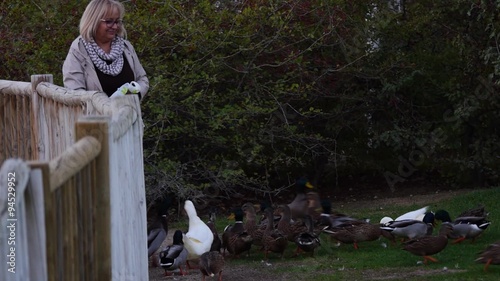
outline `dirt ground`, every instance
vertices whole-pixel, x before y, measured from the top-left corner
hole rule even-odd
[[[410,187],[389,190],[388,188],[364,190],[361,194],[358,187],[355,190],[348,188],[340,192],[325,193],[321,194],[322,198],[327,197],[335,204],[337,210],[347,209],[352,210],[358,207],[369,208],[381,208],[388,205],[428,205],[438,201],[472,191],[469,189],[448,190],[432,186],[434,187],[421,188]],[[270,265],[266,263],[258,256],[258,253],[255,253],[243,262],[239,261],[235,261],[230,258],[227,259],[225,269],[223,273],[223,280],[258,281],[304,280],[303,277],[298,277],[296,273],[286,273],[286,266],[297,266],[296,262],[277,260],[272,261]],[[201,272],[197,269],[193,269],[185,276],[181,276],[177,274],[168,277],[164,276],[164,270],[160,267],[150,267],[149,276],[152,281],[167,280],[181,280],[185,281],[198,280],[202,279]],[[394,276],[395,272],[388,272],[369,270],[365,270],[363,273],[367,280],[397,280],[399,276]],[[169,231],[169,237],[164,241],[163,245],[169,245],[172,241],[171,236],[174,231]],[[420,276],[418,272],[407,273],[406,277],[413,275]],[[279,275],[274,273],[277,268],[281,268]],[[431,274],[431,271],[425,269],[425,274]],[[205,280],[217,280],[216,277]],[[341,269],[332,269],[332,275],[334,270],[343,270]]]

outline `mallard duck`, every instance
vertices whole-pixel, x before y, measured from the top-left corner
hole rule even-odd
[[[183,237],[184,246],[188,251],[188,255],[187,262],[189,268],[190,266],[188,261],[197,259],[204,253],[209,251],[211,247],[214,237],[212,231],[198,216],[195,208],[191,200],[185,200],[184,208],[189,218],[189,225],[188,231]]]
[[[380,224],[385,224],[389,222],[394,221],[409,220],[407,219],[414,220],[418,220],[422,221],[425,215],[428,211],[429,206],[425,206],[425,207],[405,213],[399,216],[395,219],[391,219],[393,218],[387,216],[382,218],[380,221]]]
[[[477,205],[479,206],[463,211],[460,215],[459,213],[458,217],[481,217],[488,218],[486,217],[490,214],[484,209],[486,208],[482,205]]]
[[[167,216],[165,215],[161,215],[158,220],[153,223],[148,229],[148,256],[151,257],[160,247],[163,242],[167,236],[168,230],[168,225]]]
[[[366,241],[373,241],[379,238],[381,234],[380,226],[361,220],[356,220],[352,221],[348,221],[333,228],[328,228],[323,230],[323,232],[328,233],[332,237],[340,242],[347,244],[353,244],[355,249],[359,249],[358,243]]]
[[[290,203],[288,205],[290,209],[291,213],[291,219],[295,220],[302,217],[308,213],[308,204],[309,204],[307,195],[306,190],[314,188],[314,186],[310,183],[306,177],[302,177],[297,180],[295,184],[296,190],[296,194],[294,200]]]
[[[321,212],[320,216],[317,221],[317,225],[322,229],[333,229],[345,223],[355,221],[359,221],[359,219],[348,216],[340,213],[336,213],[332,214],[332,208],[330,200],[321,200],[322,214]]]
[[[210,251],[218,251],[220,252],[222,246],[222,242],[219,236],[215,225],[216,215],[215,210],[211,210],[209,213],[209,220],[207,221],[207,225],[211,230],[213,234],[213,241],[211,246]]]
[[[237,208],[233,211],[234,215],[235,222],[225,227],[223,234],[222,233],[223,246],[230,253],[237,257],[242,253],[250,251],[252,245],[253,239],[251,235],[245,230],[243,223],[243,218],[244,214],[241,208]]]
[[[183,243],[183,234],[181,230],[176,230],[173,237],[173,243],[162,250],[159,255],[159,262],[161,267],[164,268],[166,276],[169,276],[171,271],[178,269],[180,270],[181,275],[185,275],[182,269],[182,265],[187,261],[188,252]]]
[[[412,211],[406,213],[400,216],[395,219],[397,221],[408,219],[423,220],[424,217],[428,211],[429,206],[426,206],[419,209]]]
[[[253,204],[248,202],[242,205],[242,209],[245,215],[244,230],[250,234],[253,240],[253,244],[255,245],[262,246],[262,237],[265,230],[266,229],[257,224],[257,216],[254,205]]]
[[[282,259],[284,256],[284,252],[288,244],[288,240],[285,234],[280,231],[274,227],[273,219],[273,210],[270,208],[266,208],[265,212],[267,219],[267,226],[263,234],[262,239],[263,248],[265,256],[265,260],[267,260],[269,252],[280,253]]]
[[[314,256],[314,252],[316,248],[320,246],[320,240],[318,236],[314,233],[314,229],[312,217],[310,215],[306,215],[303,219],[305,224],[307,228],[307,231],[299,233],[295,239],[294,243],[298,246],[295,255],[298,255],[299,251],[310,252],[312,257]]]
[[[437,262],[437,259],[431,256],[440,252],[447,246],[448,242],[448,237],[451,233],[453,231],[453,227],[448,223],[442,223],[438,236],[426,236],[419,238],[410,240],[403,243],[403,249],[415,255],[424,257],[424,264],[427,264],[427,261]]]
[[[487,229],[491,222],[486,220],[484,217],[459,217],[454,220],[453,229],[453,237],[456,240],[452,243],[459,243],[466,239],[470,239],[473,243],[477,237],[483,233],[485,229]]]
[[[471,239],[472,243],[480,234],[482,234],[488,227],[491,223],[484,217],[475,217],[471,216],[465,217],[459,217],[452,221],[450,216],[448,212],[444,210],[437,210],[435,216],[436,220],[440,220],[440,221],[449,223],[453,226],[453,231],[449,238],[455,239],[453,243],[459,243],[466,239]]]
[[[434,218],[434,213],[428,212],[424,217],[423,221],[411,219],[407,219],[398,221],[393,221],[380,225],[380,230],[389,232],[392,236],[412,239],[419,238],[428,235],[432,235],[433,230]],[[383,236],[387,237],[386,235]]]
[[[493,264],[494,265],[500,265],[500,241],[495,242],[495,243],[488,245],[486,249],[484,249],[480,254],[479,252],[479,256],[476,260],[476,262],[482,263],[486,264],[485,265],[483,270],[487,272],[489,265]]]
[[[163,242],[166,238],[168,233],[168,220],[167,216],[168,214],[168,210],[172,204],[173,200],[171,196],[166,196],[166,197],[157,202],[150,211],[154,214],[151,217],[152,221],[148,227],[147,231],[148,235],[148,257],[151,257],[160,247]]]
[[[280,215],[281,219],[279,221],[277,225],[277,229],[287,236],[288,241],[295,242],[296,237],[301,233],[309,231],[307,227],[302,220],[298,220],[291,223],[291,211],[288,205],[280,205],[275,211]]]
[[[218,281],[222,281],[222,272],[224,268],[225,261],[223,256],[220,252],[216,251],[208,251],[210,252],[203,253],[200,257],[200,270],[202,274],[202,280],[205,280],[206,275],[207,276],[213,277],[218,274]]]

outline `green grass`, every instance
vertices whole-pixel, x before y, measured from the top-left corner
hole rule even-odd
[[[281,260],[278,256],[272,255],[270,260],[275,266],[264,269],[270,274],[281,276],[288,274],[288,280],[313,280],[317,281],[332,280],[403,280],[407,281],[416,280],[497,280],[500,273],[500,266],[492,265],[487,273],[483,271],[483,264],[474,263],[478,253],[488,245],[500,239],[500,211],[498,205],[500,198],[500,187],[491,189],[474,191],[429,205],[433,211],[440,209],[447,210],[453,218],[464,210],[474,207],[480,204],[484,205],[489,213],[489,219],[492,223],[486,231],[473,243],[467,240],[459,244],[449,244],[442,252],[433,256],[440,261],[426,265],[416,263],[424,259],[402,250],[400,245],[393,245],[383,238],[377,241],[360,243],[360,250],[355,250],[352,245],[341,245],[337,247],[336,243],[329,241],[329,237],[322,234],[322,245],[317,251],[314,258],[307,256],[301,256],[294,258],[290,258],[295,248],[291,243],[287,250],[285,259]],[[398,206],[384,205],[376,208],[372,207],[349,209],[349,206],[338,211],[358,217],[371,218],[372,222],[377,222],[384,216],[388,215],[392,217],[423,206],[418,205]],[[237,259],[232,259],[228,262],[228,266],[247,266],[262,271],[261,261],[264,256],[255,248],[250,256]],[[217,222],[217,228],[221,234],[223,227],[231,222],[221,218]],[[182,222],[182,228],[187,228],[186,224]],[[387,244],[386,248],[382,247],[382,242]]]

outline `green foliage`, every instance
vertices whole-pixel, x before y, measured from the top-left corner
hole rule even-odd
[[[492,1],[485,1],[472,5],[467,1],[456,1],[452,4],[448,5],[430,1],[420,1],[407,4],[397,18],[381,12],[381,25],[376,28],[380,39],[380,50],[372,57],[382,70],[380,89],[375,91],[378,95],[377,104],[385,100],[388,106],[383,106],[373,112],[374,121],[373,138],[374,146],[380,149],[386,148],[401,155],[404,161],[411,161],[411,154],[420,154],[422,159],[418,159],[418,164],[411,167],[414,171],[436,171],[453,183],[465,185],[472,184],[484,185],[497,183],[499,173],[495,170],[498,163],[498,146],[490,144],[490,141],[497,142],[496,129],[490,121],[498,117],[498,109],[493,109],[498,103],[498,77],[493,70],[498,61],[485,60],[485,50],[490,58],[496,55],[491,46],[496,44],[493,38],[488,39],[489,33],[499,24],[491,19],[498,16],[498,9],[491,10]],[[401,180],[408,179],[415,173],[403,176]]]
[[[340,99],[332,91],[335,78],[328,74],[332,54],[339,50],[332,38],[334,27],[328,19],[322,19],[325,13],[334,14],[334,9],[321,1],[317,1],[318,6],[308,12],[305,7],[271,2],[257,6],[242,5],[227,9],[218,9],[206,1],[197,1],[190,11],[176,2],[158,8],[157,13],[169,19],[170,25],[150,43],[169,47],[168,62],[148,66],[148,73],[161,73],[163,82],[152,83],[161,94],[147,100],[145,112],[147,121],[150,113],[155,112],[151,130],[154,134],[146,136],[145,143],[151,142],[149,154],[155,156],[150,159],[154,164],[160,158],[178,159],[176,171],[166,171],[161,177],[170,177],[181,173],[200,186],[212,185],[235,188],[263,188],[269,190],[269,178],[282,177],[274,183],[288,184],[287,175],[293,177],[312,170],[317,160],[335,155],[335,135],[323,129],[334,116],[329,110]],[[307,25],[299,17],[305,17],[315,25]],[[340,51],[335,59],[341,61],[346,60]]]
[[[48,73],[53,74],[55,84],[62,85],[62,64],[71,43],[78,34],[78,23],[87,3],[80,1],[38,1],[34,2],[18,1],[3,1],[0,10],[0,59],[2,63],[0,74],[1,79],[21,81],[30,81],[30,75]]]
[[[178,1],[135,1],[124,1],[127,12],[125,19],[129,39],[133,44],[150,78],[151,90],[143,104],[143,117],[146,125],[144,143],[148,194],[154,197],[169,189],[183,196],[205,197],[202,191],[218,189],[211,197],[230,196],[245,190],[260,193],[268,193],[291,184],[298,175],[307,174],[320,186],[335,186],[346,176],[372,175],[392,186],[430,172],[455,185],[485,185],[498,183],[499,144],[496,120],[500,117],[498,91],[500,66],[498,9],[499,1],[456,1],[444,4],[433,1],[404,1],[404,6],[387,5],[387,1],[296,0],[284,1],[216,1],[200,0]],[[32,73],[52,73],[56,84],[62,85],[61,66],[71,42],[78,34],[78,23],[86,3],[78,1],[26,2],[12,1],[2,5],[0,12],[0,58],[2,62],[0,77],[4,79],[26,81]]]

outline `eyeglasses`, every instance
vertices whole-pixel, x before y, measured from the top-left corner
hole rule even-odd
[[[112,28],[116,23],[117,26],[121,26],[123,24],[123,20],[119,19],[118,20],[108,19],[101,19],[101,22],[104,22],[108,28]]]

